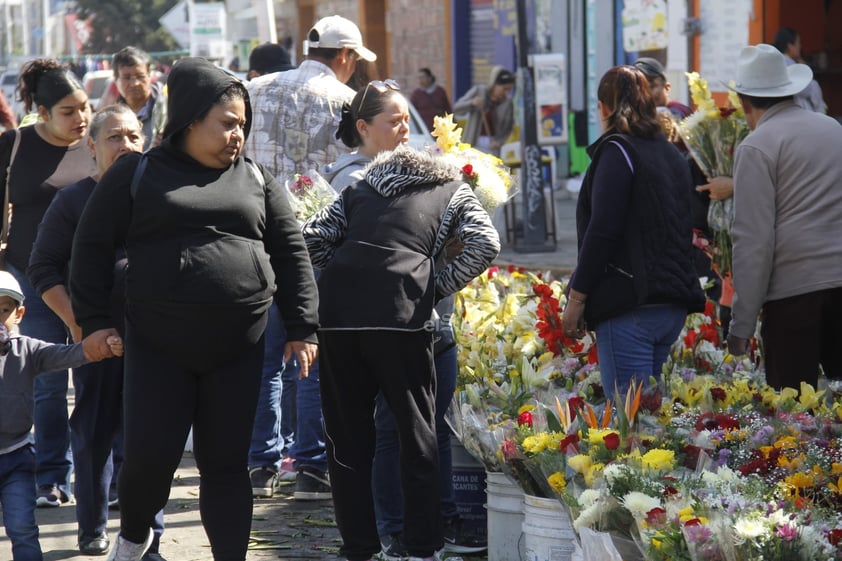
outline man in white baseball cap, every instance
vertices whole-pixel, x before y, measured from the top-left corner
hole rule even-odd
[[[359,57],[370,62],[376,61],[376,54],[363,45],[361,32],[355,23],[338,15],[321,18],[308,32],[307,44],[308,48],[326,48],[335,49],[348,48],[356,52]]]
[[[799,387],[802,381],[816,386],[820,364],[829,379],[842,379],[842,355],[838,351],[842,328],[838,318],[842,312],[842,190],[839,183],[842,173],[842,127],[835,119],[799,107],[792,98],[810,83],[813,72],[804,64],[787,65],[783,55],[772,45],[745,46],[738,57],[735,81],[731,88],[739,94],[751,132],[736,150],[734,173],[733,269],[736,293],[728,342],[729,350],[736,355],[745,354],[762,307],[764,318],[761,331],[765,356],[767,382],[774,388]]]

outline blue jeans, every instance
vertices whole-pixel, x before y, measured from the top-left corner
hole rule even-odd
[[[264,362],[257,408],[249,452],[249,467],[269,467],[277,471],[280,467],[283,453],[286,447],[284,428],[284,420],[288,424],[295,406],[294,383],[293,379],[292,391],[287,391],[287,370],[294,371],[292,375],[297,375],[297,370],[290,365],[288,369],[283,361],[284,348],[286,341],[285,327],[277,305],[273,304],[269,310],[267,326],[265,332],[265,341]]]
[[[394,417],[381,391],[377,396],[375,417],[376,435],[376,446],[372,472],[372,485],[379,536],[385,536],[400,533],[403,529],[403,499],[401,489],[398,432]],[[439,461],[439,489],[442,519],[446,520],[457,515],[457,509],[454,498],[452,476],[451,430],[445,420],[445,415],[451,403],[455,389],[457,372],[457,349],[453,347],[435,356],[436,384],[435,409],[435,420]]]
[[[15,561],[42,561],[42,552],[39,540],[39,532],[35,517],[36,488],[35,483],[35,453],[32,445],[27,445],[9,453],[0,455],[0,502],[6,534],[12,543],[12,556]]]
[[[70,441],[67,394],[68,390],[68,369],[40,374],[35,378],[34,389],[34,400],[35,404],[34,421],[37,471],[36,471],[37,486],[56,484],[65,494],[70,495],[70,479],[73,468]],[[46,305],[31,285],[25,274],[7,263],[7,269],[18,280],[25,298],[26,315],[21,325],[21,332],[27,336],[54,343],[68,343],[68,334],[65,326],[55,313]]]
[[[307,466],[320,472],[327,472],[327,463],[319,382],[319,363],[317,359],[310,367],[309,377],[296,380],[296,413],[297,421],[296,426],[295,439],[289,450],[289,454],[295,461],[296,468]],[[291,360],[286,366],[297,378],[300,368],[296,360]]]
[[[684,324],[687,313],[686,308],[669,304],[641,306],[623,314],[600,322],[595,329],[601,378],[607,399],[612,399],[616,391],[624,395],[632,380],[648,382],[650,376],[658,377],[669,352],[669,348],[676,340]]]

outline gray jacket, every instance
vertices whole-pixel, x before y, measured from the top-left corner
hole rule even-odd
[[[842,286],[842,157],[842,126],[833,118],[800,108],[794,101],[779,102],[766,110],[756,127],[737,148],[734,169],[733,275],[736,293],[731,330],[736,337],[747,338],[754,334],[757,315],[765,302]]]
[[[325,166],[322,170],[322,175],[331,185],[335,191],[339,192],[344,188],[364,178],[364,172],[365,166],[371,162],[371,158],[355,151],[347,154],[343,154],[334,162]]]
[[[11,337],[11,348],[7,355],[0,357],[0,454],[9,453],[32,441],[30,432],[33,425],[34,409],[34,377],[41,373],[77,367],[87,363],[81,343],[71,345],[55,344],[19,335]]]
[[[488,98],[490,87],[486,85],[476,85],[466,92],[459,100],[454,103],[454,114],[458,117],[467,116],[467,122],[463,131],[462,140],[472,145],[476,145],[479,137],[483,132],[483,111],[472,104],[476,97]],[[513,102],[511,98],[507,98],[495,107],[493,113],[494,139],[502,145],[512,132],[514,125],[514,113]]]

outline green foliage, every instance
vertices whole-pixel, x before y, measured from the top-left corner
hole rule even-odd
[[[77,0],[77,12],[80,18],[94,17],[91,36],[85,48],[88,53],[113,53],[126,46],[134,46],[147,51],[164,51],[178,48],[172,36],[159,23],[159,18],[175,5],[179,0],[148,0],[141,2],[134,0]]]

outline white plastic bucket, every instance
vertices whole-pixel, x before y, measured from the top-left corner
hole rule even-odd
[[[505,474],[498,472],[487,472],[486,477],[488,540],[487,561],[516,561],[520,558],[518,546],[521,537],[522,525],[524,520],[523,507],[524,494],[519,485]]]
[[[556,499],[549,499],[524,495],[524,518],[522,526],[524,538],[525,561],[570,561],[575,549],[575,534],[568,510]]]

